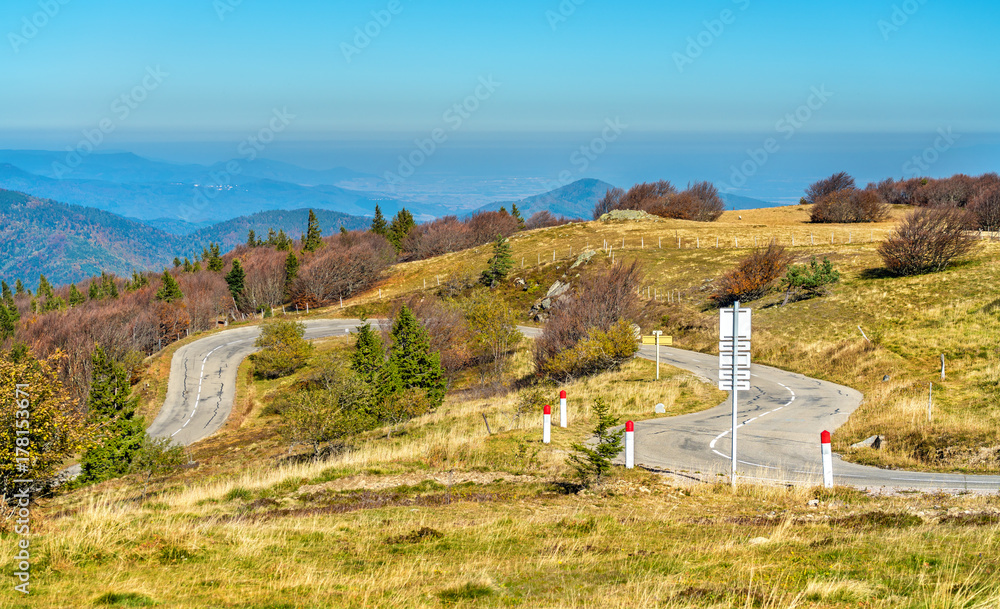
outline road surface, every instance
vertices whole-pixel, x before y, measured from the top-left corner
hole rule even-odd
[[[821,483],[819,433],[824,430],[835,431],[859,405],[863,395],[850,388],[757,364],[752,369],[751,391],[740,392],[738,437],[739,475],[746,478],[814,484]],[[238,367],[245,357],[256,351],[253,345],[259,333],[258,327],[246,327],[214,334],[179,348],[173,356],[166,400],[149,433],[187,446],[219,431],[230,414],[234,400]],[[729,474],[731,407],[729,401],[707,411],[682,416],[642,421],[636,425],[636,464],[653,468],[695,473]],[[1000,476],[967,476],[959,474],[936,474],[877,469],[844,462],[834,455],[835,483],[861,487],[990,490],[1000,489]],[[718,357],[661,346],[661,361],[716,383]],[[306,337],[311,339],[345,334],[361,324],[359,320],[306,320]],[[639,356],[654,359],[655,346],[642,346]],[[540,329],[521,327],[526,337],[540,336]]]

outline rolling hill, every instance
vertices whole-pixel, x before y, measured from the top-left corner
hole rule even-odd
[[[126,276],[134,270],[160,270],[176,257],[193,256],[211,242],[221,243],[225,252],[246,240],[248,231],[252,229],[262,238],[266,238],[269,229],[283,230],[294,239],[300,237],[307,223],[309,209],[269,211],[232,219],[200,229],[186,236],[179,236],[112,213],[82,206],[66,204],[13,191],[0,190],[0,277],[11,283],[19,279],[31,287],[37,283],[39,274],[45,274],[54,284],[77,282],[104,271]],[[324,235],[334,234],[343,226],[349,230],[364,229],[371,223],[368,219],[324,210],[315,210]]]

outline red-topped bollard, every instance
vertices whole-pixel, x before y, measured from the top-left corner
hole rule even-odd
[[[634,423],[631,421],[627,421],[625,427],[625,450],[626,468],[630,469],[634,468]]]
[[[567,393],[564,389],[560,393],[560,426],[565,429],[568,425],[567,408]]]
[[[543,443],[549,444],[551,440],[551,405],[544,405],[543,424]]]
[[[821,434],[821,451],[822,459],[824,484],[825,488],[833,488],[832,458],[831,439],[830,432],[824,430]]]

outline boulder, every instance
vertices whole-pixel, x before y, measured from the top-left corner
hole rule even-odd
[[[874,435],[862,441],[852,445],[851,448],[861,448],[868,447],[873,449],[878,450],[882,448],[883,441],[880,435]]]

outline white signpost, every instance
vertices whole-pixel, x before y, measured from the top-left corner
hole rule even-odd
[[[731,309],[720,309],[720,338],[719,359],[720,367],[719,390],[731,391],[732,399],[731,464],[731,484],[735,486],[737,465],[737,416],[738,390],[750,390],[750,369],[751,309],[740,309],[738,300]]]

